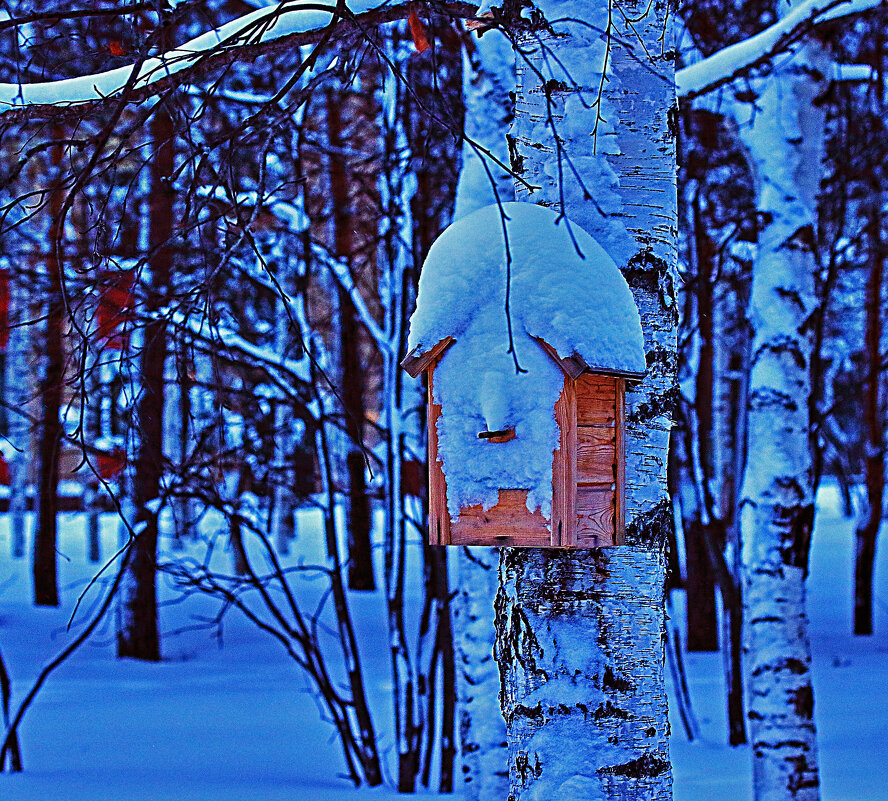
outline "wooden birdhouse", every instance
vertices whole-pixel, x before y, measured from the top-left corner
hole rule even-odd
[[[416,311],[411,319],[409,353],[401,364],[412,377],[428,376],[429,542],[438,545],[491,545],[584,548],[622,544],[625,483],[625,383],[642,377],[645,367],[640,318],[627,283],[603,248],[575,224],[557,223],[556,212],[527,203],[504,203],[505,222],[497,205],[482,209],[451,225],[432,246],[422,270]]]

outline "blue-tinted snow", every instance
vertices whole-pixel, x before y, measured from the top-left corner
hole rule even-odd
[[[336,775],[343,767],[330,724],[322,722],[305,679],[279,646],[239,617],[229,619],[221,646],[207,630],[169,634],[213,610],[208,602],[194,597],[183,604],[161,607],[165,662],[149,665],[114,659],[113,631],[106,628],[51,677],[21,728],[26,774],[0,774],[0,797],[5,801],[322,801],[394,801],[400,797],[391,789],[356,791]],[[888,698],[888,549],[879,550],[876,572],[875,637],[851,636],[853,521],[839,516],[836,490],[829,488],[820,492],[809,583],[814,685],[824,801],[880,801],[888,798]],[[7,515],[0,515],[0,645],[12,677],[16,704],[42,665],[71,641],[64,629],[75,599],[96,567],[87,563],[84,515],[60,516],[62,609],[35,609],[29,604],[30,567],[27,559],[11,560]],[[727,747],[720,654],[686,654],[691,694],[703,733],[698,743],[686,743],[677,715],[672,714],[675,801],[751,800],[751,762],[748,749]],[[395,771],[384,596],[379,593],[350,593],[376,725],[380,728],[389,778]],[[318,512],[300,512],[299,537],[283,567],[323,561],[323,532]],[[115,515],[103,515],[103,548],[111,554],[117,543]],[[322,592],[322,582],[294,581],[299,594],[308,604]],[[420,598],[417,585],[407,585],[407,602],[414,616]],[[418,537],[407,551],[418,576],[421,547]],[[683,593],[676,592],[677,626],[683,631]],[[221,546],[213,560],[228,569],[230,557]],[[165,601],[174,597],[164,579],[159,590]],[[200,558],[199,550],[190,544],[184,555]],[[425,798],[461,799],[460,792],[452,796],[421,795]],[[222,521],[205,519],[206,532]]]

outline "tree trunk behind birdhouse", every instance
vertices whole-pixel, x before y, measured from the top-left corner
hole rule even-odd
[[[459,728],[462,763],[462,786],[466,801],[501,801],[508,796],[508,777],[505,724],[499,709],[499,677],[494,655],[494,600],[498,585],[499,549],[483,547],[458,548],[458,590],[454,619],[458,657]],[[511,176],[491,163],[489,176],[476,147],[484,147],[504,163],[508,163],[507,136],[513,113],[513,102],[508,95],[514,84],[514,61],[508,39],[495,29],[480,37],[466,36],[463,67],[463,90],[466,106],[465,133],[473,142],[463,144],[463,161],[459,179],[454,216],[456,220],[498,199],[502,202],[515,200]]]
[[[670,115],[674,112],[670,25],[665,2],[632,3],[612,18],[607,2],[542,2],[536,7],[555,25],[555,37],[540,22],[521,23],[521,44],[533,67],[517,57],[519,77],[511,149],[512,166],[522,179],[542,187],[529,195],[519,186],[519,198],[559,207],[607,248],[626,278],[641,313],[648,369],[645,379],[627,390],[625,446],[626,466],[625,546],[573,551],[504,549],[497,607],[497,654],[502,676],[502,705],[510,740],[510,801],[537,799],[670,799],[672,785],[664,672],[664,547],[672,521],[666,483],[667,452],[675,392],[676,310],[672,284],[676,247],[675,147]]]
[[[777,73],[770,75],[741,133],[756,172],[758,217],[765,221],[754,263],[749,316],[753,331],[749,392],[748,457],[741,496],[744,589],[745,663],[749,678],[749,719],[753,756],[754,794],[756,799],[814,801],[819,798],[818,762],[805,597],[805,582],[814,516],[813,473],[809,434],[810,361],[813,343],[808,321],[815,304],[813,246],[826,110],[814,102],[825,89],[826,60],[815,45],[808,45]]]

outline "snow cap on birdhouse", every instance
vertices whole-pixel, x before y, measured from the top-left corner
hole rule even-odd
[[[414,377],[425,371],[429,379],[429,493],[430,543],[583,547],[618,544],[622,533],[624,381],[643,377],[645,362],[640,316],[627,283],[611,258],[591,236],[550,209],[527,203],[506,203],[482,208],[448,227],[431,247],[421,274],[416,309],[410,320],[408,355],[401,364]]]

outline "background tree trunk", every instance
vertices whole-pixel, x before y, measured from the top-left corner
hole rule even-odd
[[[134,537],[126,552],[127,569],[121,584],[121,619],[118,634],[118,656],[153,661],[160,660],[160,646],[157,615],[156,566],[159,529],[159,509],[156,505],[163,477],[164,409],[164,383],[167,354],[166,321],[157,319],[145,325],[141,367],[141,394],[138,406],[138,452],[135,463],[133,494],[134,498]],[[172,237],[175,193],[172,180],[174,168],[174,130],[169,111],[162,106],[156,110],[151,123],[153,150],[149,204],[149,283],[146,289],[146,311],[155,313],[163,307],[171,278],[173,257]]]
[[[33,559],[34,601],[36,605],[58,606],[56,542],[57,533],[59,462],[64,427],[60,419],[64,376],[64,348],[63,343],[64,303],[62,295],[62,278],[64,251],[64,233],[61,218],[64,197],[61,177],[62,147],[58,145],[51,148],[50,193],[49,207],[50,219],[47,246],[46,266],[49,285],[45,334],[45,366],[41,390],[42,408],[42,420],[38,457],[37,517],[35,525]],[[54,132],[56,139],[61,138],[61,132],[57,127]]]
[[[338,292],[341,388],[345,429],[347,436],[346,471],[348,477],[347,530],[349,559],[348,572],[349,589],[371,591],[375,589],[372,556],[370,507],[365,471],[366,465],[363,451],[365,410],[364,399],[364,373],[361,361],[359,327],[355,306],[348,292],[341,285]],[[351,273],[355,243],[352,236],[353,228],[357,225],[352,206],[353,201],[345,154],[350,135],[357,135],[354,125],[349,133],[342,112],[354,106],[355,98],[347,94],[330,93],[327,98],[327,126],[330,148],[330,190],[332,198],[335,253],[345,260]],[[365,87],[365,91],[372,97],[372,87]]]
[[[756,101],[748,125],[741,125],[741,134],[751,156],[758,181],[758,211],[765,223],[754,264],[750,313],[753,335],[749,398],[748,460],[743,481],[741,512],[744,579],[744,616],[749,695],[749,720],[754,759],[754,798],[819,800],[818,762],[804,586],[814,520],[813,475],[809,435],[809,414],[811,335],[808,319],[813,306],[813,230],[826,113],[814,101],[824,91],[828,64],[813,44],[798,51],[794,62],[771,74]]]
[[[865,330],[865,346],[867,376],[863,422],[865,434],[865,466],[866,510],[856,531],[854,586],[854,634],[869,635],[873,633],[873,579],[877,539],[882,520],[882,512],[885,478],[885,450],[883,436],[884,417],[880,394],[882,365],[881,348],[882,311],[881,299],[885,254],[885,249],[881,234],[881,211],[879,203],[874,203],[869,210],[868,236],[870,247],[869,273],[867,279],[865,302],[866,317]],[[875,199],[883,197],[876,181],[871,188]]]
[[[27,516],[28,473],[31,449],[31,424],[26,415],[17,413],[16,409],[25,410],[31,384],[29,367],[31,327],[24,324],[29,318],[26,289],[18,276],[9,275],[10,325],[5,368],[5,395],[12,408],[7,410],[8,428],[8,437],[14,449],[9,461],[10,485],[9,516],[13,558],[20,558],[25,555],[27,538]]]

